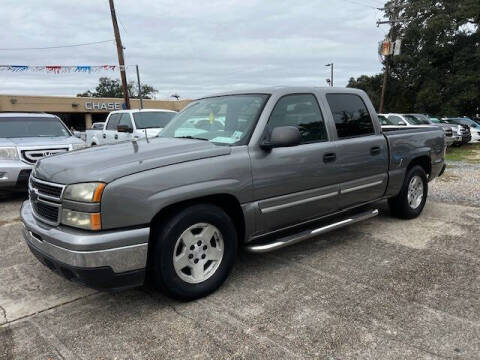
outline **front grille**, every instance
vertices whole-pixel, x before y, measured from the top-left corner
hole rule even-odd
[[[445,129],[445,134],[447,137],[451,137],[453,136],[453,132],[452,129]]]
[[[35,214],[40,217],[53,223],[57,223],[58,221],[59,207],[47,204],[48,203],[37,201],[32,201],[32,204]]]
[[[23,160],[31,164],[34,164],[39,160],[45,157],[57,154],[66,152],[70,149],[64,147],[63,148],[43,149],[29,149],[21,150],[21,155]]]
[[[37,190],[39,195],[45,195],[53,197],[60,199],[63,188],[62,186],[57,186],[55,185],[37,181],[36,179],[32,178],[31,183],[33,188]]]
[[[61,198],[64,187],[64,185],[52,183],[37,179],[32,176],[30,178],[29,194],[34,216],[40,220],[53,225],[58,225],[60,221],[61,205]]]

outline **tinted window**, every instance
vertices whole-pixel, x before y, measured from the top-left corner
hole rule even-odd
[[[114,113],[116,114],[112,114],[109,119],[107,125],[106,130],[117,130],[117,127],[119,123],[120,118],[122,114],[120,113]]]
[[[360,96],[351,94],[327,94],[327,99],[333,115],[339,139],[340,138],[345,138],[365,135],[374,134],[374,129],[372,120],[366,106]]]
[[[171,112],[145,112],[141,111],[143,112],[134,113],[134,119],[137,129],[154,128],[164,128],[177,113]]]
[[[308,142],[321,141],[327,140],[327,135],[323,117],[317,102],[314,96],[310,94],[287,95],[280,99],[275,106],[270,117],[267,127],[270,132],[276,127],[287,126],[294,126],[298,128],[301,134],[304,143]]]
[[[123,113],[119,120],[118,125],[126,126],[133,129],[131,120],[130,115],[129,113]]]
[[[69,132],[63,124],[58,118],[50,117],[42,117],[0,117],[0,137],[7,138],[34,137],[57,137],[70,136]]]

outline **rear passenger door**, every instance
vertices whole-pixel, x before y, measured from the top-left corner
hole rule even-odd
[[[102,135],[102,143],[106,144],[113,143],[117,140],[115,140],[115,136],[117,133],[117,127],[119,123],[119,121],[122,115],[122,113],[113,113],[109,117]]]
[[[344,208],[381,198],[386,190],[387,183],[388,161],[389,157],[386,139],[381,132],[378,126],[374,125],[372,117],[364,99],[360,95],[344,93],[326,93],[326,99],[332,114],[337,134],[336,144],[338,161],[337,165],[340,171],[336,174],[340,186],[339,207]]]
[[[268,122],[264,131],[264,135],[269,134],[275,127],[288,126],[294,126],[298,128],[302,136],[302,143],[296,146],[266,150],[254,146],[250,151],[253,178],[254,196],[258,203],[259,211],[257,219],[257,233],[266,233],[324,215],[335,211],[337,207],[338,187],[335,175],[335,143],[329,140],[326,124],[315,94],[305,94],[288,94],[278,99],[270,115]]]

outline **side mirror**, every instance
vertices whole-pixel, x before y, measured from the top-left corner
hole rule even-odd
[[[127,125],[118,125],[117,127],[117,131],[119,132],[126,133],[133,133],[133,129]]]
[[[260,145],[262,148],[267,150],[278,147],[290,147],[299,145],[301,143],[302,139],[300,132],[297,127],[289,126],[283,126],[274,128],[271,133],[270,138],[265,139]]]

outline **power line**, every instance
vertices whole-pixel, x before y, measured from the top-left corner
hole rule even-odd
[[[94,42],[65,45],[57,46],[41,47],[21,48],[0,48],[0,51],[14,51],[33,50],[42,50],[51,49],[68,48],[75,47],[92,45],[110,42],[114,42],[115,40],[113,39],[109,39],[111,40],[106,40]]]
[[[347,2],[349,3],[358,5],[367,7],[373,9],[377,10],[378,8],[378,7],[368,4],[367,4],[353,0],[343,0],[341,1]]]

